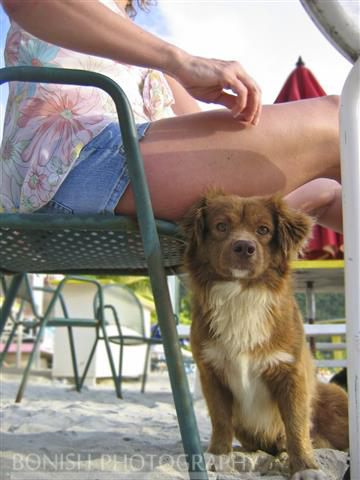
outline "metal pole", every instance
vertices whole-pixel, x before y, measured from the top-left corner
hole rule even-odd
[[[358,59],[351,71],[346,81],[341,95],[340,110],[340,135],[341,173],[343,188],[344,243],[345,259],[345,299],[347,332],[346,330],[348,377],[349,411],[350,454],[351,462],[351,478],[360,480],[360,139],[359,135],[360,131],[359,113],[360,103],[360,59]]]
[[[345,291],[347,352],[349,407],[349,425],[351,468],[351,478],[355,480],[360,479],[360,145],[359,132],[360,124],[359,120],[360,88],[360,33],[359,22],[351,18],[339,1],[309,0],[300,0],[310,17],[326,37],[354,66],[350,72],[346,81],[341,95],[340,116],[340,144],[343,203],[345,262]]]

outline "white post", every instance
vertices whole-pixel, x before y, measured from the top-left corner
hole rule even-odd
[[[43,314],[43,295],[44,297],[43,291],[33,291],[33,296],[35,305],[40,316]],[[32,274],[32,287],[44,287],[44,281],[45,275],[41,274]]]
[[[341,172],[343,191],[344,238],[345,264],[345,297],[347,333],[346,331],[348,378],[350,450],[351,466],[351,479],[360,479],[360,135],[359,109],[360,105],[360,59],[358,59],[351,71],[346,81],[341,95],[340,110],[340,136]]]
[[[33,297],[35,305],[36,308],[39,315],[43,315],[43,292],[41,291],[33,291]],[[32,287],[43,287],[44,285],[44,275],[40,274],[32,274],[32,278],[31,281]],[[35,360],[35,366],[38,370],[40,368],[41,346],[38,350]]]
[[[168,277],[167,275],[167,280],[169,291],[171,302],[174,311],[175,305],[175,278],[177,278],[173,275],[169,275]]]
[[[21,325],[20,324],[17,330],[16,341],[17,346],[16,347],[16,368],[21,368],[21,349],[23,337],[23,326]]]
[[[174,314],[178,316],[179,314],[179,287],[178,283],[179,281],[177,277],[178,276],[172,275],[167,277],[168,286],[169,288],[169,292]]]

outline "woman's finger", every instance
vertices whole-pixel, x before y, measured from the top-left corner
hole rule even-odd
[[[248,103],[248,90],[244,84],[239,80],[237,79],[231,83],[228,88],[235,94],[235,101],[232,109],[232,113],[235,119],[241,114],[246,108]]]
[[[247,77],[241,79],[243,83],[247,89],[247,104],[245,108],[242,113],[247,122],[253,123],[259,110],[259,106],[261,103],[261,91],[255,81],[250,78],[251,77],[245,76]]]
[[[260,99],[260,102],[258,106],[258,109],[253,120],[253,124],[256,125],[259,123],[261,117],[262,109],[262,103]]]

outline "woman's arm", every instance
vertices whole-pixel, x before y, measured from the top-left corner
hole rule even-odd
[[[164,70],[173,70],[175,64],[180,56],[185,53],[142,29],[128,19],[113,12],[99,1],[59,0],[1,0],[8,15],[24,29],[35,36],[47,42],[66,48],[84,53],[112,59],[116,61]]]
[[[248,75],[239,63],[193,56],[144,30],[136,25],[128,19],[116,14],[98,1],[58,0],[2,0],[2,4],[10,17],[28,32],[47,42],[80,52],[107,58],[129,64],[157,69],[178,80],[189,93],[195,98],[208,103],[216,103],[231,109],[234,116],[248,122],[257,123],[261,110],[260,90],[253,79]],[[232,94],[224,90],[232,90]]]
[[[171,106],[173,111],[176,115],[181,115],[195,113],[202,111],[198,103],[187,91],[182,85],[173,78],[167,75],[165,75],[167,81],[172,91],[175,103]]]

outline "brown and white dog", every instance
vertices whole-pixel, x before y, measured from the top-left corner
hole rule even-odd
[[[201,382],[212,423],[212,436],[208,450],[216,459],[231,454],[234,435],[248,451],[260,449],[273,454],[284,450],[288,451],[290,472],[296,480],[322,480],[326,477],[315,462],[313,448],[348,449],[348,420],[346,392],[336,385],[320,383],[316,380],[312,357],[305,340],[303,322],[294,297],[289,263],[291,258],[303,247],[311,231],[312,222],[309,217],[289,208],[279,196],[243,198],[212,191],[192,207],[181,223],[188,242],[185,258],[186,268],[190,275],[193,298],[193,317],[191,333],[192,351],[200,373]]]

